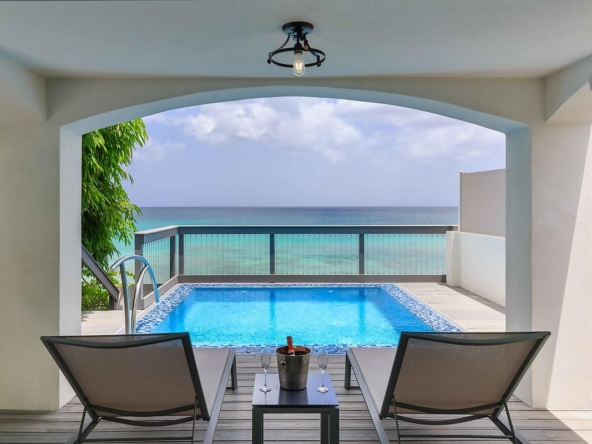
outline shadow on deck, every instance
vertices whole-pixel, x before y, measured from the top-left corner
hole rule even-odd
[[[82,412],[82,405],[75,400],[59,411],[48,413],[0,412],[0,443],[64,443],[77,429]],[[519,400],[513,400],[510,406],[515,425],[532,444],[545,442],[582,443],[592,441],[592,411],[571,411],[553,412],[531,409]],[[235,391],[227,390],[215,437],[216,442],[248,443],[251,439],[251,401],[253,389],[254,374],[262,372],[257,356],[238,355],[239,388]],[[359,389],[345,390],[343,386],[345,356],[331,356],[328,371],[333,381],[340,404],[340,415],[341,443],[377,443],[378,439],[365,404]],[[269,415],[265,420],[266,441],[296,444],[300,443],[319,442],[320,421],[313,415]],[[191,425],[185,424],[167,428],[148,429],[103,422],[93,432],[92,438],[134,438],[178,435],[187,435]],[[499,432],[488,420],[464,424],[435,428],[404,423],[403,428],[423,433],[448,431],[452,434],[456,432],[477,432],[494,436]],[[394,421],[385,419],[384,423],[390,438],[396,442]],[[207,423],[198,421],[196,440],[201,440],[207,427]],[[311,372],[318,372],[314,358],[311,363]],[[271,372],[277,372],[277,367],[273,362]],[[433,443],[442,442],[432,440],[427,442]]]

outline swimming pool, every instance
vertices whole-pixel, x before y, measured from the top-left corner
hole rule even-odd
[[[392,346],[397,345],[401,331],[460,331],[457,326],[395,285],[368,284],[294,285],[181,285],[144,317],[138,321],[137,331],[141,333],[190,332],[193,346],[206,347],[232,347],[240,353],[258,350],[263,346],[271,347],[284,344],[287,335],[293,336],[295,343],[318,349],[322,348],[332,353],[341,353],[349,346]]]

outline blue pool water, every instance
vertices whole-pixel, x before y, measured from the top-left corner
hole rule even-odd
[[[364,286],[298,286],[294,287],[244,286],[229,287],[184,285],[139,323],[137,331],[158,333],[188,331],[195,346],[214,346],[252,347],[283,344],[287,335],[293,336],[295,343],[316,347],[342,347],[358,345],[392,346],[398,344],[400,331],[417,331],[424,332],[438,330],[455,331],[456,328],[395,286],[368,285]]]

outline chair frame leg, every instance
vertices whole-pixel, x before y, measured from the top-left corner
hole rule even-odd
[[[504,399],[504,409],[505,409],[512,435],[514,444],[518,444],[518,443],[515,430],[513,424],[508,406],[506,401]]]
[[[351,378],[352,368],[349,356],[346,353],[345,370],[344,387],[349,390],[351,387]]]
[[[510,412],[506,400],[504,400],[504,409],[506,413],[507,421],[502,418],[498,417],[494,417],[490,418],[496,427],[505,434],[509,434],[512,435],[514,444],[529,444],[529,441],[519,432],[515,429],[513,423],[511,419]]]
[[[399,422],[396,404],[394,396],[393,397],[394,419],[395,419],[397,435],[398,444],[401,444],[401,435],[399,426]]]
[[[233,362],[231,370],[231,389],[235,391],[238,387],[237,365],[236,362],[236,355],[233,360]]]
[[[78,444],[84,442],[88,436],[96,426],[98,423],[98,421],[94,421],[88,414],[88,408],[86,403],[84,403],[84,408],[82,416],[79,427],[78,433],[70,437],[66,443],[67,444]]]
[[[83,431],[84,421],[86,416],[87,410],[87,405],[88,404],[84,403],[84,407],[82,416],[80,424],[78,433],[77,442],[81,442],[81,438]]]
[[[196,398],[194,406],[193,420],[192,427],[191,444],[194,444],[195,430],[196,421],[197,417],[198,399]]]

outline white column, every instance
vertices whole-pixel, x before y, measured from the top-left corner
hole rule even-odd
[[[552,335],[517,394],[533,406],[554,409],[592,409],[592,160],[589,154],[591,128],[589,124],[542,124],[507,135],[507,330],[550,330]]]
[[[59,374],[58,369],[39,339],[43,335],[57,335],[80,334],[80,190],[81,162],[80,137],[47,124],[7,127],[0,130],[0,378],[0,409],[53,410],[62,405],[72,397],[72,392]]]
[[[531,215],[532,198],[531,169],[531,128],[526,128],[506,135],[506,284],[506,327],[508,331],[531,330],[531,252],[532,246],[531,234],[532,230]]]

